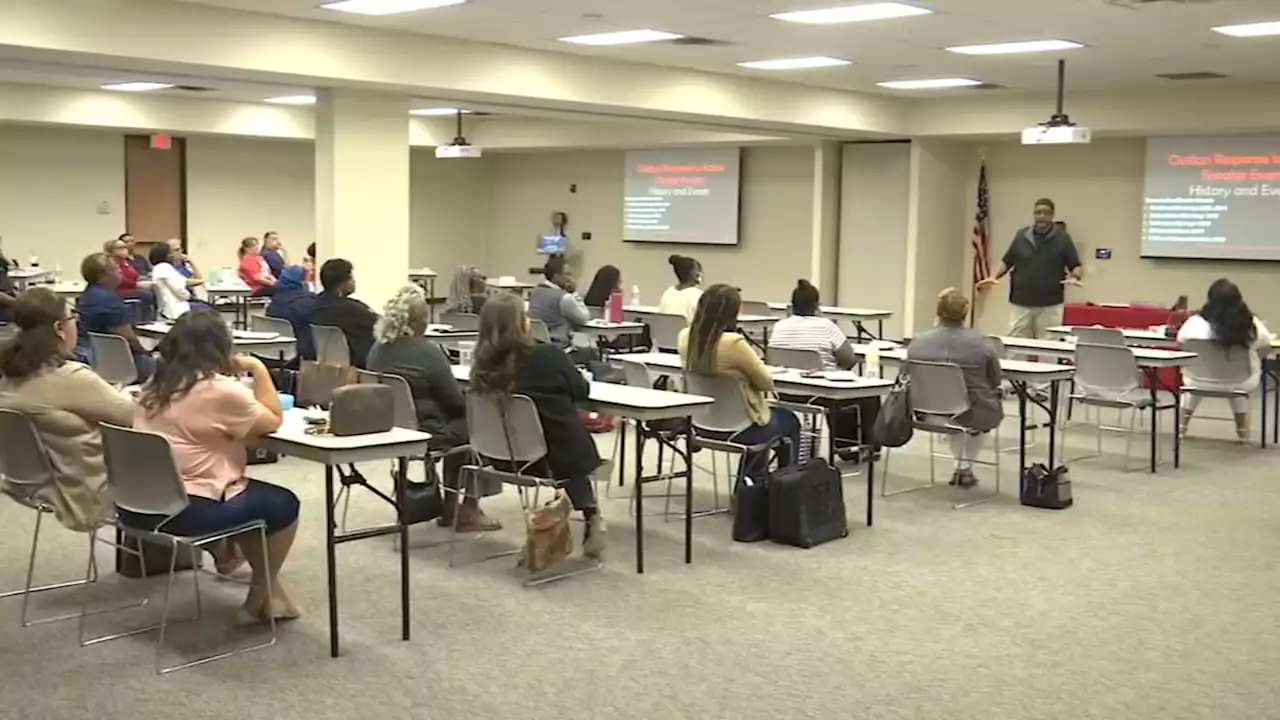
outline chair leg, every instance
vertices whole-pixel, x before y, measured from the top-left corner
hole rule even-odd
[[[176,544],[171,547],[171,557],[166,579],[165,592],[161,612],[161,616],[157,641],[155,649],[155,667],[157,676],[165,673],[161,662],[164,643],[167,628],[168,616],[173,580],[176,570],[176,562],[178,551]]]

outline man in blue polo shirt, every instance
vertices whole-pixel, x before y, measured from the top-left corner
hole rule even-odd
[[[1055,205],[1051,199],[1041,198],[1035,202],[1033,224],[1018,231],[992,276],[978,282],[979,289],[996,284],[1007,274],[1012,273],[1010,296],[1012,315],[1009,335],[1014,337],[1047,338],[1047,328],[1062,324],[1065,286],[1080,286],[1082,266],[1073,240],[1063,227],[1055,223]]]
[[[282,245],[277,232],[268,230],[263,236],[263,249],[261,253],[262,257],[266,262],[271,272],[272,276],[278,279],[286,268],[287,264]]]
[[[81,263],[81,274],[87,284],[84,291],[77,300],[76,309],[78,320],[77,359],[91,365],[93,356],[89,333],[117,335],[125,339],[133,353],[134,364],[138,372],[136,382],[140,383],[150,378],[155,368],[155,362],[150,354],[141,344],[132,326],[133,318],[123,299],[117,294],[116,289],[120,281],[120,273],[115,263],[104,253],[95,253],[86,257]]]

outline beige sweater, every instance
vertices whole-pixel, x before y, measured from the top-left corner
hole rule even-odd
[[[768,368],[741,334],[725,332],[720,336],[716,351],[716,374],[733,377],[740,383],[754,424],[762,426],[769,424],[771,412],[768,402],[770,394],[774,392],[774,382]],[[682,358],[687,359],[689,331],[686,327],[678,336],[678,349]]]
[[[135,406],[130,398],[104,381],[87,366],[71,361],[21,381],[0,378],[0,407],[20,411],[31,417],[48,454],[53,471],[53,486],[41,491],[41,497],[51,503],[61,524],[73,530],[85,531],[112,514],[112,500],[106,489],[106,473],[98,423],[104,422],[128,427],[132,425]]]

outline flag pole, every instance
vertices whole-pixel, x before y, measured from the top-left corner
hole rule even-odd
[[[971,271],[971,284],[969,316],[969,327],[974,327],[976,323],[976,310],[979,298],[978,277],[980,258],[978,245],[979,233],[983,233],[981,240],[983,245],[981,252],[984,257],[987,253],[986,246],[990,242],[983,224],[989,229],[989,207],[984,208],[984,204],[989,204],[989,193],[986,184],[985,162],[986,158],[986,147],[978,147],[977,152],[980,163],[979,183],[977,190],[977,207],[975,213],[973,232]]]

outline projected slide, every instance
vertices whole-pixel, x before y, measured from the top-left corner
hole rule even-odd
[[[739,217],[740,149],[634,151],[626,153],[624,241],[735,245],[739,242]]]
[[[1280,260],[1280,136],[1151,138],[1147,143],[1142,248],[1143,257]]]

